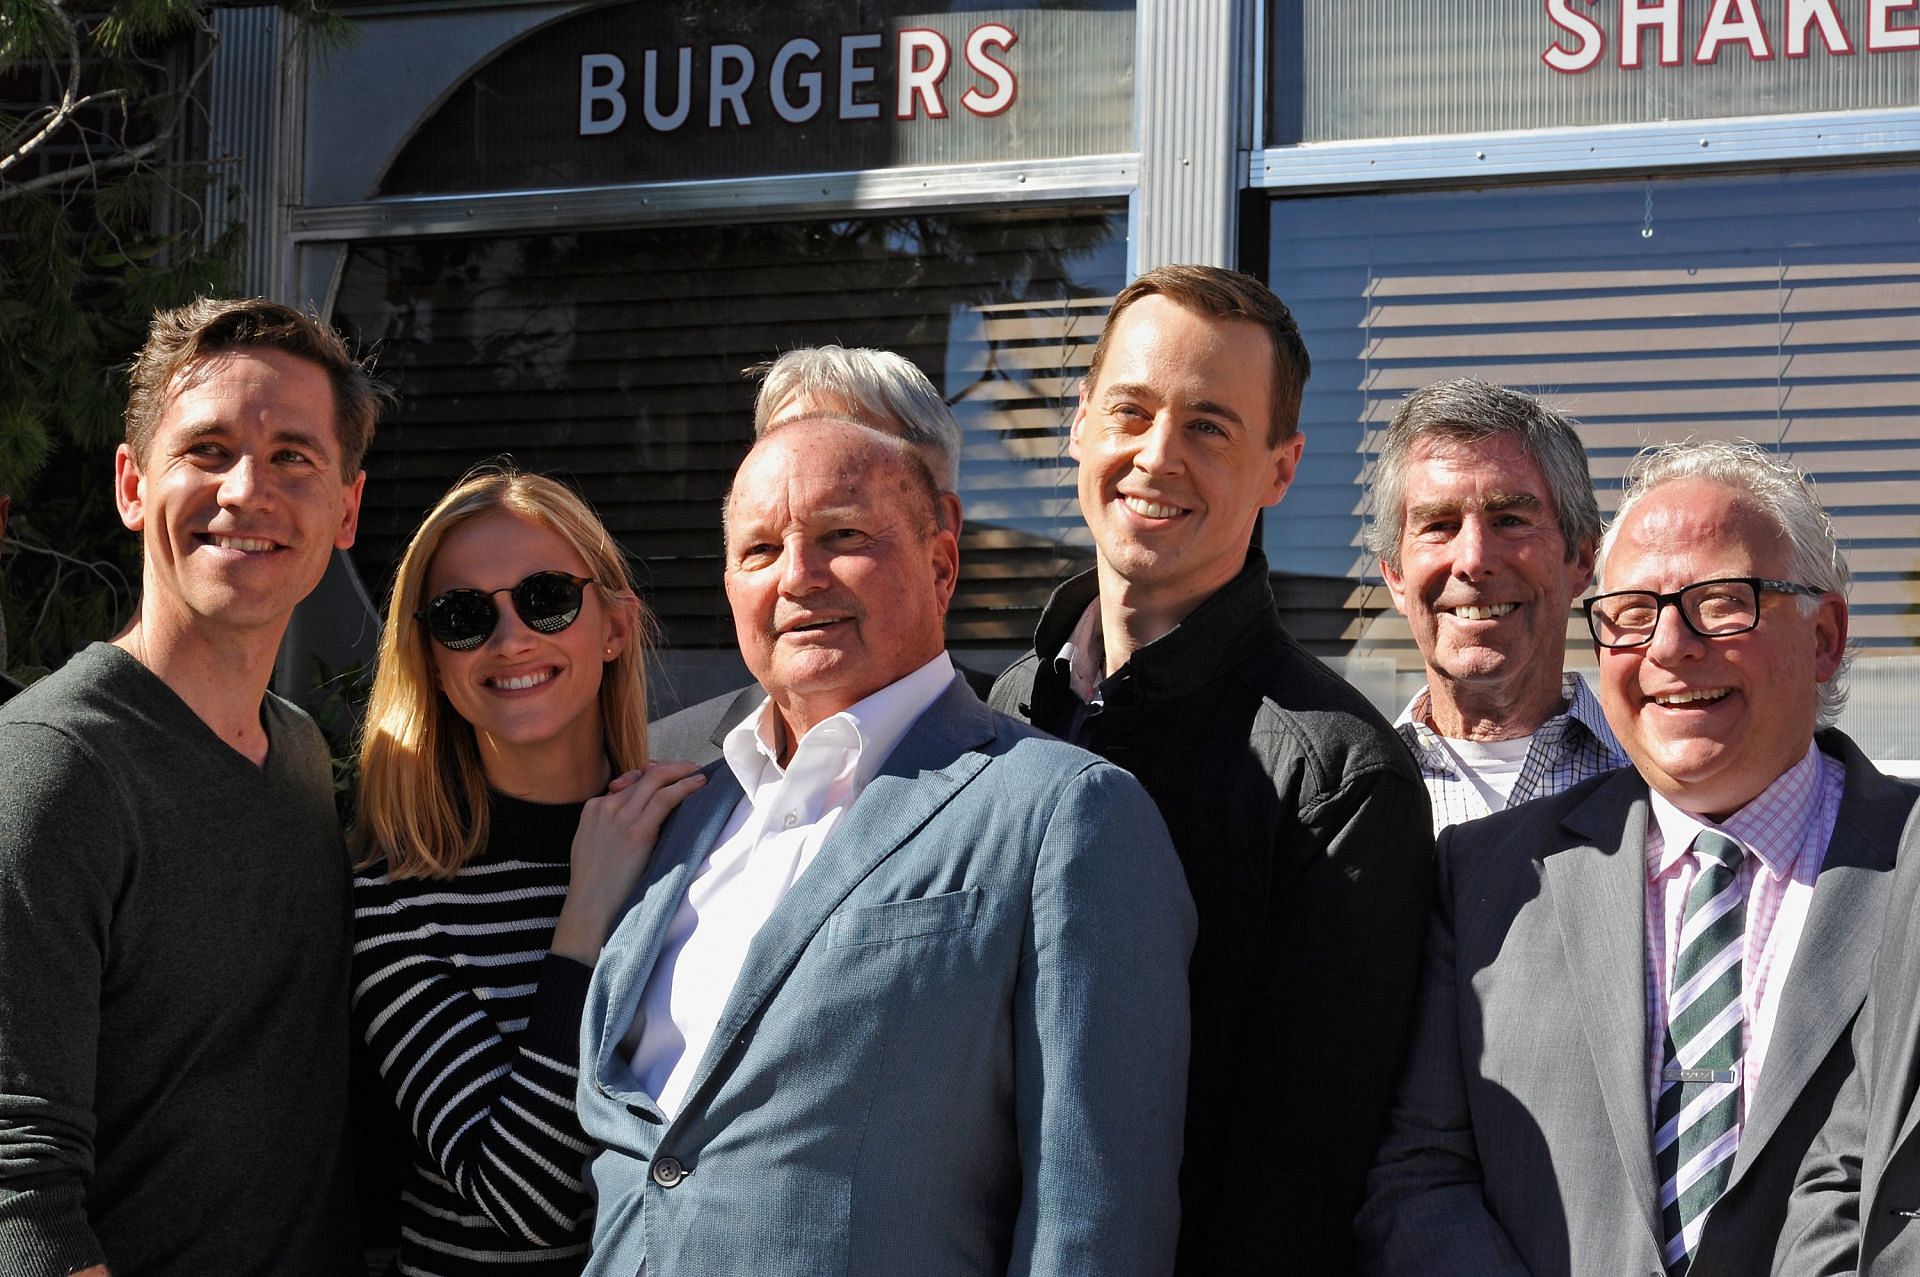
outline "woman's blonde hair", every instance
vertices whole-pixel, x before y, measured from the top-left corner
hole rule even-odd
[[[448,534],[461,525],[492,513],[506,513],[558,534],[579,556],[611,614],[626,613],[633,619],[631,638],[603,670],[599,695],[606,750],[615,774],[644,766],[647,757],[644,657],[652,619],[630,584],[622,552],[583,498],[553,479],[492,462],[468,472],[430,511],[405,550],[393,584],[359,751],[359,786],[353,842],[361,867],[385,858],[390,877],[451,877],[488,843],[488,787],[473,727],[454,711],[437,684],[425,626],[416,619],[432,560]]]

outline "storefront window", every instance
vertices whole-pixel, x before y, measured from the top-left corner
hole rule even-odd
[[[1869,0],[1777,5],[1614,5],[1572,0],[1478,0],[1474,4],[1436,5],[1427,0],[1371,0],[1363,4],[1315,4],[1300,0],[1268,0],[1267,145],[1742,117],[1912,106],[1920,89],[1920,32],[1909,9]]]
[[[1437,378],[1470,374],[1542,395],[1581,420],[1605,511],[1613,508],[1626,462],[1644,444],[1687,438],[1748,438],[1782,451],[1815,475],[1854,569],[1852,638],[1864,658],[1920,655],[1920,362],[1920,229],[1911,198],[1920,170],[1894,168],[1276,200],[1270,207],[1271,282],[1299,316],[1315,364],[1302,415],[1309,448],[1294,489],[1266,524],[1267,551],[1277,569],[1301,575],[1297,621],[1331,655],[1391,656],[1406,670],[1419,660],[1361,544],[1363,485],[1381,434],[1404,395]],[[1903,726],[1910,743],[1892,757],[1920,758],[1920,728]],[[1856,686],[1895,668],[1863,659]]]
[[[382,599],[406,538],[431,502],[471,464],[507,452],[523,467],[568,477],[591,499],[630,554],[672,648],[731,648],[734,636],[721,593],[720,500],[750,438],[753,384],[741,371],[792,347],[829,342],[892,349],[918,362],[955,407],[966,433],[960,485],[967,513],[961,585],[948,624],[956,648],[1023,648],[1051,584],[1087,558],[1061,427],[1110,298],[1124,282],[1125,213],[1116,206],[1085,207],[367,244],[350,251],[334,318],[360,344],[378,347],[380,372],[398,388],[399,402],[368,455],[370,479],[355,560],[374,597]]]
[[[790,0],[780,4],[637,3],[590,6],[529,33],[475,70],[437,106],[392,164],[378,188],[385,195],[566,188],[639,181],[727,178],[1107,154],[1132,150],[1133,0],[1015,0]]]

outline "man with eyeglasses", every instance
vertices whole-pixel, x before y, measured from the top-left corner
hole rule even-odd
[[[1849,573],[1829,521],[1801,472],[1751,445],[1697,441],[1643,453],[1600,551],[1601,593],[1587,604],[1604,712],[1634,767],[1590,780],[1560,796],[1452,828],[1439,840],[1437,900],[1418,1030],[1358,1227],[1368,1272],[1742,1276],[1768,1271],[1796,1170],[1854,1064],[1848,1030],[1863,1000],[1896,844],[1914,792],[1877,772],[1831,723],[1843,701]]]
[[[142,592],[133,618],[112,643],[94,643],[0,710],[0,1020],[0,1271],[11,1277],[121,1274],[334,1277],[357,1265],[347,1186],[349,867],[335,810],[327,747],[311,719],[267,690],[292,609],[318,584],[334,551],[353,544],[370,440],[382,392],[330,328],[275,302],[202,300],[157,315],[131,372],[125,443],[117,449],[114,492],[122,522],[142,539]]]

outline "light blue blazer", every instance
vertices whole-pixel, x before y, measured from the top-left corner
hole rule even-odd
[[[583,1023],[579,1114],[597,1150],[588,1167],[598,1204],[589,1274],[658,1277],[941,1277],[948,1274],[1169,1274],[1172,1264],[1188,1043],[1187,966],[1196,920],[1182,872],[1156,807],[1128,773],[988,710],[958,677],[904,738],[756,937],[680,1113],[670,1118],[639,1088],[621,1049],[674,911],[742,793],[723,763],[666,824],[648,872],[595,969]]]

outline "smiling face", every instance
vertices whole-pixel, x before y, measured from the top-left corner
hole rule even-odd
[[[1079,462],[1078,489],[1081,511],[1096,544],[1102,591],[1173,624],[1239,573],[1259,509],[1278,503],[1291,482],[1304,443],[1300,434],[1271,445],[1274,344],[1265,329],[1250,320],[1209,317],[1158,294],[1134,302],[1114,321],[1097,381],[1085,386],[1071,427],[1070,454]]]
[[[770,433],[755,447],[735,477],[728,507],[725,582],[741,653],[756,680],[768,691],[785,724],[784,753],[815,723],[836,714],[925,664],[944,649],[943,622],[958,574],[955,537],[937,519],[901,452],[864,427],[828,422],[794,422]]]
[[[1712,640],[1691,633],[1674,607],[1662,608],[1651,643],[1633,649],[1599,649],[1600,694],[1609,723],[1644,779],[1678,808],[1719,819],[1742,808],[1805,754],[1817,719],[1817,686],[1837,672],[1848,632],[1846,603],[1837,595],[1820,596],[1811,615],[1803,615],[1794,596],[1763,592],[1757,629]],[[1627,511],[1604,563],[1603,589],[1669,592],[1699,581],[1730,577],[1788,578],[1791,549],[1779,529],[1736,490],[1710,480],[1688,477],[1653,489]]]
[[[1446,735],[1488,734],[1526,735],[1559,710],[1568,610],[1591,580],[1594,547],[1588,543],[1569,559],[1548,482],[1518,437],[1497,435],[1472,445],[1443,436],[1425,436],[1414,443],[1406,458],[1399,569],[1381,564],[1395,606],[1407,619],[1426,664],[1436,727]]]
[[[281,351],[241,349],[195,361],[177,375],[142,460],[121,444],[116,456],[116,497],[124,525],[143,536],[142,623],[159,634],[216,631],[254,634],[276,643],[294,608],[319,582],[334,549],[352,546],[365,473],[343,479],[331,382],[320,366]]]
[[[525,761],[536,752],[575,758],[596,771],[605,755],[599,697],[604,668],[632,638],[629,619],[611,610],[598,586],[587,585],[578,617],[565,630],[545,635],[526,626],[505,591],[493,597],[500,616],[487,640],[470,650],[454,651],[427,637],[421,626],[418,639],[428,646],[438,687],[456,713],[474,728],[483,766],[495,786],[512,789],[532,769]],[[447,533],[434,554],[423,584],[422,605],[451,589],[507,590],[534,573],[553,570],[585,578],[591,571],[564,538],[551,529],[504,511],[464,521]]]

